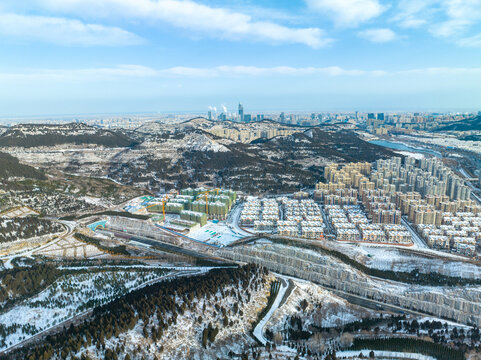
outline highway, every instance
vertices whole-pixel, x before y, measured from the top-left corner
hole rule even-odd
[[[117,237],[144,244],[157,247],[161,250],[165,250],[165,252],[171,252],[188,256],[196,258],[200,258],[221,264],[225,263],[223,260],[195,251],[187,249],[153,239],[126,232],[118,233],[114,231],[114,235]],[[149,248],[149,250],[155,252],[155,248]],[[130,245],[135,245],[133,244],[131,243]]]

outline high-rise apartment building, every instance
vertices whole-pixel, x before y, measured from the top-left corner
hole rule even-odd
[[[242,122],[244,122],[244,109],[242,104],[240,102],[238,106],[238,110],[239,120]]]

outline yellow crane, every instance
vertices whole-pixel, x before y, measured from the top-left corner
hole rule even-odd
[[[216,189],[205,191],[198,194],[204,196],[205,204],[206,202],[206,207],[205,211],[208,216],[208,195],[210,195],[212,191],[215,191],[216,195],[218,195],[220,190],[219,188],[214,188]]]
[[[203,195],[204,197],[204,198],[206,205],[205,212],[208,216],[208,196],[210,193],[210,191],[207,191],[199,193],[199,195]]]
[[[165,222],[165,204],[167,200],[168,199],[164,199],[163,201],[162,199],[162,207],[163,219]],[[150,208],[159,205],[157,204],[153,204],[148,206],[147,205],[146,210]]]

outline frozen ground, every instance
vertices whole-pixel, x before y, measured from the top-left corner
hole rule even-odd
[[[82,242],[76,239],[72,236],[68,236],[68,237],[60,239],[57,241],[51,243],[44,247],[33,252],[34,255],[42,255],[50,257],[82,258],[91,258],[99,256],[105,253],[93,245]]]
[[[209,244],[220,246],[225,246],[230,244],[235,241],[240,239],[246,236],[245,233],[240,232],[231,228],[224,222],[213,223],[212,221],[208,221],[208,223],[204,226],[199,229],[189,233],[189,237],[199,241],[205,242]]]
[[[281,331],[285,328],[287,320],[292,316],[301,316],[306,328],[311,324],[322,327],[337,327],[364,318],[373,316],[374,312],[351,304],[345,300],[318,286],[310,282],[294,279],[294,289],[285,303],[276,311],[267,324],[267,326],[274,334]],[[302,300],[307,300],[307,307],[303,311],[300,304]]]
[[[143,331],[145,324],[141,319],[133,329],[127,332],[120,334],[118,338],[112,338],[106,341],[106,348],[115,349],[119,344],[130,356],[137,349],[137,357],[131,358],[160,359],[186,359],[207,360],[231,358],[230,352],[241,354],[249,347],[256,344],[249,333],[259,311],[263,309],[266,303],[269,290],[266,285],[275,278],[269,275],[263,276],[260,287],[251,286],[247,289],[240,288],[238,283],[224,287],[223,289],[210,296],[194,297],[191,305],[186,307],[182,313],[177,313],[175,321],[171,321],[172,313],[168,312],[163,315],[162,321],[169,321],[169,327],[165,330],[160,338],[154,341],[151,337],[145,337]],[[214,327],[218,327],[219,331],[214,342],[203,348],[201,342],[203,329],[211,322]],[[88,354],[92,359],[100,360],[97,349],[92,345],[82,354]],[[148,328],[159,325],[159,320],[156,314],[148,321]],[[224,317],[221,307],[225,309],[229,325],[223,325]],[[176,296],[179,307],[183,304],[184,300],[181,296]],[[238,306],[238,311],[234,311],[235,305]],[[120,354],[118,358],[123,358]]]
[[[394,151],[394,152],[405,156],[412,157],[419,160],[425,158],[425,155],[421,153],[418,153],[406,151]]]

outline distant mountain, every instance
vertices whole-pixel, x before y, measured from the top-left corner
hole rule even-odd
[[[481,131],[481,116],[476,116],[476,117],[469,119],[458,121],[452,122],[448,124],[434,130],[435,132],[446,131]]]
[[[127,136],[119,132],[96,128],[85,124],[70,123],[68,124],[52,125],[40,124],[22,124],[11,127],[0,136],[0,147],[23,147],[27,148],[31,147],[48,146],[52,146],[66,144],[73,144],[77,145],[86,144],[90,144],[101,145],[107,147],[127,147],[133,145],[135,142]]]
[[[45,175],[40,171],[30,166],[19,163],[18,159],[6,153],[0,152],[0,179],[12,177],[21,177],[37,179],[41,180],[46,179]]]

